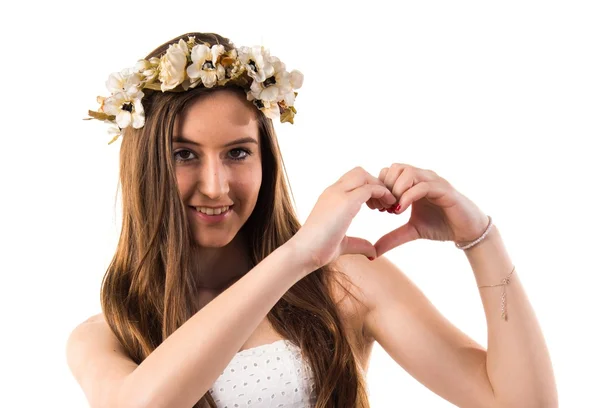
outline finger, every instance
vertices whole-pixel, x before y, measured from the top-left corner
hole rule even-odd
[[[375,207],[381,211],[385,211],[388,207],[382,202],[378,199],[372,199],[374,207]],[[378,178],[383,184],[384,178],[385,180],[385,175],[389,169],[386,167],[381,170],[379,174]]]
[[[366,170],[359,166],[360,167],[356,167],[345,174],[338,180],[338,184],[342,187],[345,192],[351,191],[357,188],[362,185],[369,184],[384,186],[383,182],[366,171]]]
[[[389,168],[383,180],[385,186],[399,199],[404,190],[410,187],[412,183],[412,178],[407,170],[408,165],[403,165],[395,163]]]
[[[385,168],[380,172],[379,179],[383,181],[384,185],[389,189],[396,198],[396,200],[393,204],[394,206],[400,203],[400,198],[402,193],[411,186],[411,182],[410,178],[407,178],[408,173],[402,173],[409,166],[395,163],[388,168]]]
[[[425,181],[434,181],[438,176],[433,172],[429,170],[417,168],[413,166],[402,164],[393,164],[390,169],[386,174],[383,180],[385,185],[389,188],[396,197],[400,198],[403,192],[407,190],[418,183]]]
[[[378,210],[382,211],[386,209],[387,207],[382,203],[380,199],[374,198],[370,198],[366,203],[366,205],[370,208],[374,210]]]
[[[409,204],[423,197],[422,196],[414,197],[406,203],[403,197],[416,186],[422,183],[435,180],[435,176],[431,175],[429,171],[406,165],[393,165],[389,172],[386,175],[384,183],[397,199],[397,204],[401,204],[402,208],[407,208]],[[420,187],[411,193],[414,194],[419,194],[419,193],[423,187]],[[425,183],[427,187],[426,189],[426,193],[430,190],[430,183]],[[396,172],[397,176],[392,173]]]
[[[390,168],[386,167],[385,167],[380,171],[378,179],[379,178],[383,183],[385,181],[385,177]]]
[[[405,210],[413,203],[419,200],[428,195],[432,187],[431,183],[425,182],[420,182],[411,188],[404,192],[404,193],[399,201],[400,206],[401,204],[401,210],[397,213],[400,214]]]
[[[376,250],[377,256],[378,257],[382,255],[392,249],[419,238],[418,232],[416,230],[411,224],[406,224],[386,234],[379,239],[374,245]]]
[[[382,203],[388,207],[390,207],[396,200],[395,196],[385,186],[379,185],[368,184],[364,184],[359,187],[353,190],[348,193],[350,200],[358,202],[362,205],[372,198],[379,199]]]
[[[383,182],[364,170],[363,168],[359,166],[353,169],[347,173],[338,181],[338,185],[345,191],[351,191],[361,186],[368,184],[383,186]],[[392,204],[387,204],[376,198],[371,197],[366,202],[367,206],[372,209],[378,208],[387,208]]]
[[[370,209],[374,209],[379,208],[377,207],[378,203],[374,202],[378,199],[375,199],[371,198],[365,203]]]
[[[349,254],[361,254],[367,257],[376,258],[376,250],[374,246],[368,241],[364,239],[355,237],[345,236],[342,242],[340,255]]]

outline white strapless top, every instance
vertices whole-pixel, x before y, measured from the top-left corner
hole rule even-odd
[[[316,402],[316,396],[312,370],[306,359],[301,354],[300,348],[288,340],[284,339],[278,341],[238,352],[214,384],[209,391],[219,408],[247,408],[251,407],[288,408],[313,408]]]

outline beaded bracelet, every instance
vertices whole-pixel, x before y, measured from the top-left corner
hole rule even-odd
[[[483,240],[488,234],[491,229],[492,225],[492,217],[488,215],[489,221],[488,225],[482,236],[467,245],[461,246],[459,244],[455,243],[456,247],[459,249],[465,250],[470,248],[474,246]]]

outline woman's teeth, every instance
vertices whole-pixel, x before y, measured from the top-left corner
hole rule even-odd
[[[214,209],[206,207],[195,207],[196,211],[201,212],[208,215],[218,215],[222,213],[227,211],[230,207],[224,207],[216,209]]]

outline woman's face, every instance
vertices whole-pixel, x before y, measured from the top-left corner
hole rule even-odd
[[[173,137],[173,150],[178,186],[182,198],[187,207],[187,213],[194,236],[200,247],[222,247],[230,243],[252,213],[257,200],[262,178],[259,131],[255,108],[240,95],[230,90],[223,89],[202,96],[191,104],[178,118]],[[223,207],[227,207],[226,211],[218,215],[210,215],[222,211]]]

